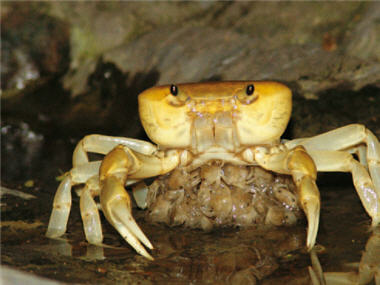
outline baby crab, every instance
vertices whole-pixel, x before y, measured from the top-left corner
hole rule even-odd
[[[54,198],[53,207],[46,236],[53,238],[65,234],[71,203],[71,189],[73,185],[84,185],[78,192],[80,196],[80,208],[87,242],[100,245],[103,239],[98,209],[94,197],[99,196],[101,208],[106,218],[138,253],[148,258],[153,259],[141,243],[151,250],[152,245],[136,223],[131,212],[131,201],[124,187],[151,177],[170,175],[161,185],[152,187],[154,193],[147,193],[148,188],[143,186],[134,188],[134,195],[139,205],[144,206],[147,195],[150,201],[157,191],[165,191],[165,186],[176,185],[174,190],[181,190],[186,183],[196,188],[193,192],[199,195],[205,214],[215,215],[215,207],[224,210],[225,199],[214,199],[215,195],[228,188],[229,192],[223,192],[226,198],[238,188],[250,187],[255,191],[249,173],[252,167],[259,167],[269,172],[289,176],[293,181],[297,203],[307,216],[308,224],[306,247],[310,249],[315,245],[319,221],[320,197],[316,182],[317,171],[334,171],[351,172],[356,190],[365,209],[372,219],[372,226],[380,223],[380,143],[373,133],[360,124],[353,124],[312,137],[285,141],[280,140],[290,118],[292,105],[291,91],[283,84],[272,82],[241,81],[183,84],[150,88],[138,96],[139,112],[142,124],[148,136],[155,144],[135,139],[97,135],[86,136],[78,143],[73,155],[73,167],[60,184]],[[106,155],[102,161],[89,161],[88,152]],[[171,176],[175,176],[173,170],[181,173],[179,180],[183,183],[171,184]],[[245,168],[246,173],[239,184],[239,168]],[[248,203],[256,196],[245,196],[249,190],[241,194]],[[207,199],[213,199],[212,208],[210,203],[202,204]],[[226,169],[231,166],[233,174],[229,175]],[[355,159],[352,154],[356,154],[359,160]],[[180,223],[187,222],[185,217]]]

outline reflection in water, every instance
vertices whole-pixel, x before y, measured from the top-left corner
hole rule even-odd
[[[2,221],[2,262],[9,265],[23,264],[22,270],[32,270],[40,275],[64,281],[84,283],[94,279],[98,283],[111,282],[129,284],[141,283],[148,284],[202,284],[206,283],[219,284],[310,284],[310,278],[307,269],[310,264],[309,255],[303,251],[305,239],[305,225],[268,229],[247,228],[243,229],[229,228],[221,228],[208,233],[198,230],[190,230],[180,227],[169,228],[165,226],[151,225],[144,221],[145,211],[135,210],[136,218],[143,231],[149,236],[156,249],[151,252],[156,261],[150,262],[135,253],[109,224],[103,222],[105,242],[107,246],[99,247],[84,243],[83,228],[79,211],[73,211],[69,232],[63,238],[55,240],[43,238],[46,228],[36,219],[27,227],[14,227],[27,217],[40,217],[45,214],[41,205],[46,205],[46,199],[21,200],[17,197],[7,195],[3,197],[7,205],[5,217],[11,221]],[[322,224],[319,241],[326,246],[328,254],[323,255],[318,251],[325,271],[341,271],[346,273],[317,273],[318,259],[312,256],[315,284],[324,284],[320,276],[324,276],[329,284],[339,284],[337,279],[350,285],[359,280],[364,284],[374,277],[379,266],[380,246],[379,228],[369,239],[362,258],[354,258],[364,247],[366,240],[361,238],[367,235],[366,217],[354,191],[351,196],[337,191],[330,191],[324,207],[330,211],[324,211],[322,215],[326,214]],[[338,221],[342,215],[340,209],[336,207],[336,200],[342,201],[339,205],[357,205],[358,210],[351,206],[350,214],[359,212],[351,225],[352,219],[346,221]],[[344,260],[358,261],[355,269],[351,266],[347,269],[336,269]],[[339,238],[347,235],[347,239]]]
[[[316,252],[312,250],[311,255],[312,267],[309,267],[309,270],[313,285],[336,284],[336,285],[345,284],[368,284],[374,280],[376,285],[380,285],[380,227],[376,227],[369,238],[365,247],[365,250],[362,254],[360,262],[348,264],[345,267],[355,271],[343,272],[331,272],[323,273],[322,268],[319,262]]]
[[[105,259],[104,253],[104,249],[102,246],[98,246],[90,244],[84,243],[79,246],[84,247],[85,255],[81,255],[77,256],[75,252],[75,245],[72,245],[67,239],[61,238],[55,239],[48,239],[48,247],[50,252],[56,254],[72,257],[78,257],[82,259],[90,261],[101,260]]]
[[[252,228],[240,230],[232,229],[225,229],[207,234],[199,231],[180,229],[172,229],[154,226],[148,229],[154,238],[155,249],[152,253],[156,260],[152,262],[134,254],[133,249],[121,245],[118,240],[108,239],[110,243],[115,245],[101,247],[81,242],[77,243],[64,239],[48,240],[49,251],[59,255],[68,256],[88,261],[101,261],[103,266],[109,268],[123,263],[122,271],[118,271],[120,279],[125,275],[135,274],[136,282],[141,278],[155,283],[190,283],[245,284],[279,284],[290,281],[296,284],[309,284],[311,279],[313,285],[334,284],[368,284],[375,279],[376,284],[380,284],[380,228],[376,228],[368,240],[360,262],[344,265],[348,272],[330,272],[324,273],[317,256],[321,250],[317,247],[310,253],[311,263],[307,261],[307,254],[302,250],[305,236],[304,230],[299,229],[282,228],[262,230]],[[306,270],[309,265],[309,277]]]
[[[207,234],[200,231],[177,230],[178,234],[174,235],[170,232],[161,229],[157,235],[160,239],[154,240],[157,250],[153,253],[156,259],[155,264],[149,263],[144,269],[148,271],[154,270],[156,265],[159,264],[159,270],[166,280],[173,280],[193,282],[209,282],[225,284],[255,284],[257,280],[261,280],[270,275],[279,268],[281,259],[292,252],[303,247],[304,239],[304,232],[286,228],[266,230],[251,229],[233,230],[223,229]]]
[[[62,238],[58,239],[50,239],[48,242],[48,247],[50,252],[66,256],[72,257],[72,245],[66,240]]]
[[[86,256],[85,259],[88,260],[103,260],[105,259],[104,252],[104,248],[102,247],[90,244],[88,245],[87,246]]]
[[[179,228],[174,229],[160,226],[153,226],[147,229],[155,246],[153,253],[155,261],[151,262],[135,254],[133,250],[117,240],[110,239],[106,240],[111,246],[100,247],[81,242],[79,244],[63,239],[49,240],[49,251],[61,255],[70,256],[88,261],[102,261],[103,266],[116,265],[122,263],[125,274],[133,273],[144,277],[155,283],[165,283],[169,282],[182,283],[193,282],[227,284],[254,284],[268,277],[284,265],[294,267],[295,260],[308,256],[300,251],[304,246],[305,235],[303,227],[297,228],[258,229],[254,228],[240,229],[222,229],[206,234],[202,231],[190,230]],[[303,271],[304,276],[307,271]]]

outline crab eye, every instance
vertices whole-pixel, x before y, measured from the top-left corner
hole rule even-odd
[[[251,84],[247,86],[246,90],[246,94],[249,96],[253,94],[255,89],[253,84]]]
[[[173,83],[170,87],[170,92],[173,96],[177,96],[178,94],[178,87],[175,85]]]

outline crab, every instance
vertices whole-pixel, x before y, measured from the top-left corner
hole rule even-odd
[[[145,130],[152,143],[136,139],[93,134],[84,137],[77,145],[73,154],[73,168],[65,176],[59,186],[54,198],[52,211],[46,235],[51,238],[61,237],[66,231],[71,205],[71,187],[79,184],[80,210],[86,239],[91,244],[102,245],[103,238],[98,208],[102,210],[106,219],[138,253],[149,259],[154,260],[146,248],[153,249],[153,245],[138,226],[132,215],[132,203],[125,187],[134,184],[133,193],[138,205],[145,207],[150,188],[139,182],[147,178],[165,176],[179,169],[191,178],[192,171],[207,166],[211,167],[201,179],[206,180],[210,175],[220,182],[219,176],[213,174],[213,165],[220,170],[223,165],[232,166],[234,175],[232,180],[239,180],[239,168],[260,167],[268,172],[287,176],[293,181],[298,204],[305,214],[308,223],[306,245],[309,251],[315,245],[319,223],[320,205],[320,196],[316,181],[318,171],[351,172],[354,185],[364,208],[371,218],[373,228],[380,223],[380,143],[374,134],[363,125],[352,124],[313,137],[288,140],[280,139],[290,119],[292,107],[292,93],[288,87],[280,83],[268,81],[233,81],[178,84],[153,87],[141,93],[138,97],[140,119]],[[105,155],[102,160],[89,161],[89,152]],[[221,191],[225,184],[212,190]],[[214,203],[216,207],[223,208],[223,204]],[[99,197],[100,207],[95,201]],[[225,172],[225,181],[229,178]]]

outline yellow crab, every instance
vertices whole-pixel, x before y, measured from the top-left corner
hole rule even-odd
[[[372,225],[377,226],[380,221],[380,143],[373,133],[360,124],[353,124],[313,137],[284,141],[280,140],[290,118],[292,106],[291,90],[284,85],[276,82],[237,81],[231,82],[195,83],[152,87],[138,96],[139,112],[142,124],[148,136],[155,144],[135,139],[97,135],[90,135],[83,138],[78,144],[73,155],[73,167],[61,183],[55,195],[52,212],[46,236],[53,238],[65,234],[71,203],[71,189],[73,185],[84,184],[80,192],[80,208],[87,242],[94,244],[101,244],[103,239],[98,209],[94,197],[99,196],[101,208],[106,218],[138,253],[148,258],[153,259],[141,243],[151,250],[152,245],[136,223],[131,212],[131,201],[124,187],[138,182],[146,178],[164,175],[180,167],[189,172],[213,161],[240,167],[245,166],[257,166],[274,173],[288,175],[294,182],[300,206],[306,214],[308,225],[306,246],[310,250],[315,244],[319,222],[320,196],[315,180],[318,171],[336,171],[351,172],[356,190],[366,211],[372,219]],[[147,194],[147,187],[135,187],[134,195],[139,205],[143,205]],[[89,161],[88,153],[97,153],[106,155],[102,161]],[[351,155],[357,154],[359,161]]]

